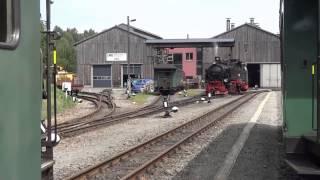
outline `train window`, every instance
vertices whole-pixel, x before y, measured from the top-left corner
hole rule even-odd
[[[3,49],[13,49],[18,45],[20,32],[20,0],[0,0],[0,48]]]

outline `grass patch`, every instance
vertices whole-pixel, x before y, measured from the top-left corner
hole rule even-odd
[[[187,95],[191,97],[193,97],[199,95],[201,92],[196,89],[188,89],[187,91]],[[184,92],[182,91],[178,92],[181,93],[181,96],[184,96]]]
[[[72,97],[68,96],[66,99],[65,94],[66,93],[59,89],[57,89],[57,113],[61,113],[71,108],[72,108],[77,104],[72,101]],[[47,100],[43,100],[42,103],[42,110],[41,115],[42,119],[45,119],[47,115]],[[51,111],[53,116],[53,87],[51,88],[52,96],[51,101],[52,107]]]
[[[152,96],[152,95],[144,93],[140,93],[136,94],[137,95],[131,97],[131,99],[134,103],[135,102],[140,105],[145,103],[149,100],[147,99]]]
[[[192,97],[196,96],[200,94],[200,92],[195,89],[188,89],[187,91],[187,95]]]

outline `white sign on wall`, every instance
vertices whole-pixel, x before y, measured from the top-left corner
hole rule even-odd
[[[107,53],[106,56],[106,61],[127,61],[127,53]]]

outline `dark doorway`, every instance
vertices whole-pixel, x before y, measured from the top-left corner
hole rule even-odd
[[[253,86],[258,85],[259,88],[260,86],[260,64],[247,64],[248,74],[248,79],[249,87],[255,87]]]
[[[126,74],[124,75],[123,76],[123,87],[127,87],[128,75]],[[130,74],[131,80],[137,79],[142,77],[134,74]]]
[[[173,58],[174,62],[173,63],[177,68],[182,70],[182,64],[183,54],[179,54],[181,53],[177,54],[173,54]]]
[[[131,80],[138,79],[138,78],[142,78],[142,74],[141,65],[137,64],[130,64],[130,68],[128,70],[128,65],[123,65],[123,77],[122,79],[123,87],[126,87],[127,86],[128,74],[129,72],[130,74]],[[127,71],[129,70],[130,72]]]

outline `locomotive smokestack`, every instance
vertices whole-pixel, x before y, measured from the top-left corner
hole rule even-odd
[[[230,26],[230,19],[232,18],[226,18],[226,31],[230,31],[231,27]]]

